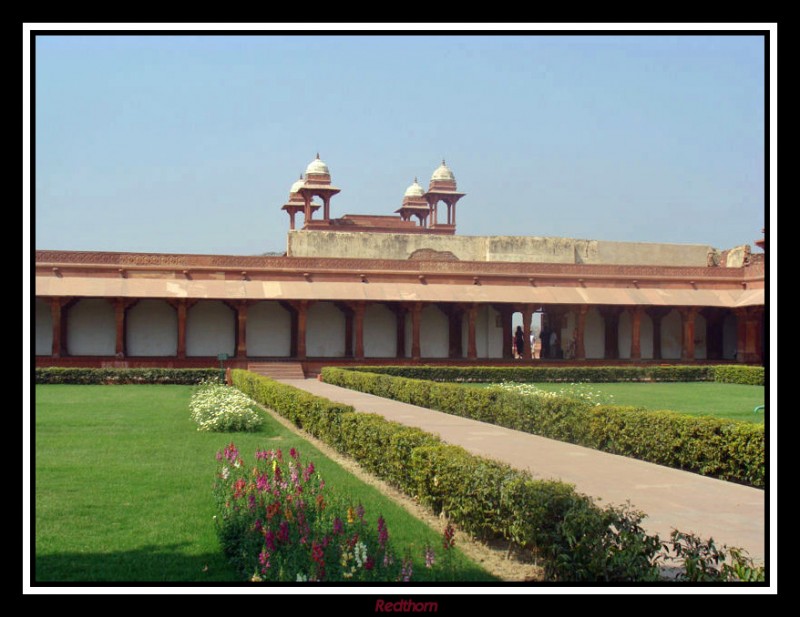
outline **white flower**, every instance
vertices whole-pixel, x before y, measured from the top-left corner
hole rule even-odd
[[[229,477],[230,472],[227,466],[224,466],[221,471],[221,477],[226,481]]]

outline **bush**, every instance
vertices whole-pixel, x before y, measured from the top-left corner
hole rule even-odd
[[[325,367],[321,373],[326,382],[411,404],[551,438],[722,479],[763,488],[765,481],[765,443],[763,426],[732,420],[689,416],[668,411],[654,411],[611,405],[596,405],[594,401],[557,396],[529,396],[509,388],[473,388],[330,367]]]
[[[219,432],[244,431],[254,431],[263,424],[263,417],[255,407],[255,402],[240,391],[215,381],[206,381],[201,383],[191,397],[189,405],[192,419],[198,424],[198,431]]]
[[[764,367],[756,366],[730,365],[723,365],[714,367],[714,379],[716,382],[737,384],[750,385],[765,385],[765,371]]]
[[[166,384],[195,385],[205,380],[220,379],[220,369],[182,369],[160,368],[134,368],[130,369],[110,368],[79,368],[47,367],[35,369],[35,383],[40,384]]]
[[[349,370],[439,382],[497,383],[504,382],[616,382],[659,381],[668,382],[713,381],[715,366],[691,366],[671,365],[600,367],[552,367],[530,366],[496,367],[464,367],[426,366],[371,366],[353,367]]]

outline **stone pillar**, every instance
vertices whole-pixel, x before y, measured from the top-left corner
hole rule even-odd
[[[67,337],[67,318],[68,306],[72,302],[64,298],[50,298],[51,317],[52,325],[52,333],[51,356],[54,358],[60,358],[68,355],[66,343]]]
[[[708,360],[718,360],[722,358],[723,354],[723,334],[724,312],[718,309],[709,308],[702,311],[706,320],[706,336],[707,356]]]
[[[302,195],[304,199],[304,222],[306,226],[312,219],[313,211],[311,205],[312,196],[308,195],[303,192]]]
[[[575,353],[575,360],[586,360],[585,343],[585,333],[586,317],[588,313],[589,307],[588,305],[581,305],[578,309],[576,315],[577,327]]]
[[[413,303],[411,308],[412,324],[412,348],[411,353],[412,359],[418,360],[421,356],[420,336],[422,303],[418,302]]]
[[[330,205],[330,201],[331,195],[323,195],[322,197],[324,206],[323,207],[323,218],[326,222],[330,220],[330,211],[329,213]]]
[[[460,307],[452,304],[447,312],[448,317],[449,335],[448,340],[449,358],[454,359],[458,359],[462,357],[462,312]]]
[[[306,337],[307,323],[308,301],[302,300],[297,303],[297,339],[296,343],[298,359],[305,360],[306,358]]]
[[[354,315],[351,309],[339,306],[339,309],[343,312],[345,319],[345,347],[344,354],[346,358],[353,358],[353,319]]]
[[[762,307],[749,307],[745,312],[745,348],[743,362],[758,363],[762,362],[760,323],[763,312]]]
[[[235,308],[237,316],[237,330],[236,357],[243,359],[247,357],[246,335],[247,317],[247,308],[248,306],[246,300],[236,303]]]
[[[530,361],[532,358],[532,349],[530,340],[531,328],[531,322],[533,311],[532,305],[527,304],[522,307],[523,330],[524,342],[523,354],[525,361]]]
[[[467,308],[468,328],[468,339],[467,358],[473,360],[477,358],[476,337],[476,325],[478,309],[478,304],[472,304]]]
[[[289,212],[290,222],[290,230],[295,230],[295,216],[296,214],[294,210],[293,210]]]
[[[668,307],[655,307],[648,310],[653,326],[653,359],[662,359],[661,346],[661,324],[663,317],[669,313],[671,309]]]
[[[358,302],[354,304],[353,318],[355,333],[355,346],[354,355],[356,360],[364,360],[364,343],[363,336],[364,326],[365,302]]]
[[[396,358],[405,358],[406,353],[405,348],[405,338],[406,308],[400,304],[395,311],[396,319]]]
[[[182,298],[177,300],[176,310],[177,310],[178,325],[177,358],[182,359],[186,359],[186,332],[187,312],[188,308],[186,299]]]
[[[682,322],[682,345],[681,360],[694,360],[695,345],[694,347],[695,321],[698,309],[695,307],[684,307],[679,310]]]
[[[641,360],[641,321],[643,310],[637,306],[630,310],[631,322],[631,339],[630,360]]]
[[[111,300],[113,304],[115,311],[116,334],[115,353],[116,357],[125,357],[126,353],[126,301],[122,298],[118,298]]]
[[[456,203],[452,203],[452,219],[451,223],[455,228],[456,222]]]
[[[511,313],[507,307],[502,307],[497,309],[500,314],[502,321],[502,330],[503,341],[502,354],[503,358],[508,359],[513,358],[512,337],[512,317]]]
[[[621,312],[621,308],[610,306],[612,307],[605,307],[600,311],[604,319],[605,331],[604,359],[619,359],[619,346],[618,342],[619,334],[619,316]]]

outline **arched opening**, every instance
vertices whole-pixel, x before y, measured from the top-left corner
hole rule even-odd
[[[247,349],[248,357],[289,357],[291,353],[291,314],[277,302],[271,301],[264,301],[254,303],[248,307],[247,320]]]
[[[114,356],[116,352],[116,320],[114,307],[107,299],[82,299],[68,310],[67,323],[67,349],[70,355],[77,356]]]
[[[315,303],[308,309],[306,335],[306,351],[308,357],[345,357],[345,341],[346,331],[345,314],[332,302],[323,301]]]
[[[383,304],[368,304],[365,309],[363,326],[364,330],[363,338],[364,352],[365,357],[383,358],[388,357],[397,357],[397,322],[395,314]]]
[[[421,357],[426,358],[447,358],[449,355],[449,320],[446,314],[435,305],[429,305],[424,307],[421,313],[420,334],[420,349]],[[407,342],[407,349],[411,348],[410,342]]]
[[[605,357],[605,321],[596,306],[591,306],[586,315],[584,341],[585,352],[587,359],[601,359]]]
[[[224,353],[230,356],[235,355],[235,312],[222,301],[200,301],[188,310],[186,326],[186,355],[198,357],[217,356]]]
[[[164,300],[140,300],[126,312],[126,355],[131,356],[176,356],[178,341],[177,311]]]
[[[680,359],[682,350],[682,322],[680,314],[676,309],[672,309],[661,321],[661,359]]]

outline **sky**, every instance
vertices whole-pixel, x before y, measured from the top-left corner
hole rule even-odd
[[[757,35],[507,35],[489,31],[479,35],[424,34],[392,35],[319,33],[311,35],[37,35],[32,80],[35,86],[33,218],[35,249],[252,255],[285,250],[289,216],[281,210],[291,186],[319,152],[341,192],[332,199],[331,214],[393,214],[415,176],[426,189],[433,172],[444,158],[465,195],[458,204],[457,234],[547,236],[619,241],[698,243],[722,249],[754,243],[765,226],[765,42]]]

